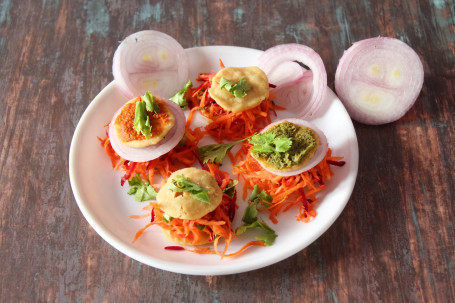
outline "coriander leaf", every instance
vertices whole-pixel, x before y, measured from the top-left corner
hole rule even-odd
[[[256,235],[256,239],[264,242],[268,246],[272,245],[274,241],[277,236],[274,230],[268,226],[266,222],[262,218],[258,217],[258,213],[257,206],[259,202],[265,203],[263,201],[272,202],[272,197],[267,194],[265,190],[261,190],[259,186],[255,185],[252,193],[249,199],[251,202],[245,209],[242,220],[245,223],[236,229],[236,235],[240,235],[244,233],[248,229],[258,228],[262,230],[262,233],[257,236]]]
[[[257,221],[258,212],[257,210],[257,206],[258,202],[256,201],[257,202],[250,203],[245,209],[242,219],[242,221],[248,224],[252,224],[253,222]]]
[[[203,189],[202,187],[197,184],[191,182],[189,178],[187,178],[183,175],[178,175],[175,180],[174,178],[169,186],[169,189],[175,192],[197,191],[202,191]]]
[[[193,193],[192,191],[191,196],[193,198],[201,201],[205,203],[210,204],[210,200],[208,195],[208,191],[207,190],[204,190]]]
[[[220,80],[220,89],[226,89],[237,98],[242,98],[242,97],[246,96],[246,91],[250,90],[252,88],[246,80],[244,76],[239,80],[235,82],[222,77]]]
[[[192,82],[190,81],[188,81],[183,88],[172,97],[169,99],[176,103],[183,109],[185,109],[187,106],[187,102],[185,96],[186,93],[188,89],[192,87]]]
[[[257,240],[262,241],[268,246],[271,246],[274,242],[275,238],[276,240],[277,235],[274,230],[269,227],[261,218],[260,221],[257,220],[249,224],[244,224],[240,226],[236,229],[236,235],[240,235],[244,233],[249,229],[258,228],[262,230],[262,233],[261,233],[255,237]]]
[[[288,151],[291,147],[292,143],[292,140],[289,138],[283,135],[279,136],[281,137],[275,138],[274,142],[275,148],[277,152],[284,152]]]
[[[238,142],[232,142],[234,143],[224,144],[216,144],[206,145],[201,147],[197,147],[199,156],[204,165],[208,162],[212,162],[212,163],[221,165],[226,155],[237,143]]]
[[[239,80],[236,84],[234,88],[234,92],[233,93],[236,97],[241,98],[245,96],[246,96],[246,91],[250,90],[251,88],[251,87],[244,77],[243,78]]]
[[[149,139],[151,135],[151,127],[149,117],[146,112],[146,105],[144,101],[140,100],[136,102],[136,105],[134,121],[133,127],[136,130],[138,134],[141,133],[147,138],[145,139]]]
[[[130,188],[127,193],[127,194],[131,195],[135,195],[135,197],[136,201],[140,202],[155,199],[157,194],[155,190],[150,184],[149,182],[143,182],[143,181],[139,174],[136,174],[132,179],[128,181]]]
[[[230,143],[222,144],[212,144],[203,146],[198,148],[198,153],[199,157],[204,164],[211,162],[215,164],[221,165],[225,157],[230,150],[237,144],[246,140],[251,137],[248,137],[241,140]]]
[[[264,242],[267,246],[271,246],[274,242],[275,238],[276,240],[277,235],[274,230],[269,227],[262,219],[260,223],[259,221],[259,226],[262,230],[263,231],[260,235],[256,236],[256,239]]]
[[[275,138],[276,136],[274,133],[270,132],[262,132],[264,133],[259,133],[252,136],[248,141],[254,145],[258,145],[271,144]]]
[[[261,190],[259,186],[256,184],[254,187],[249,199],[249,201],[253,202],[257,201],[257,202],[261,201],[262,202],[272,202],[273,198],[264,190]]]
[[[224,89],[223,88],[229,91],[231,90],[234,83],[234,82],[229,80],[224,77],[223,76],[220,80],[220,89]]]
[[[249,224],[244,224],[238,227],[235,231],[235,232],[237,236],[242,234],[246,232],[247,230],[252,228],[259,227],[259,222],[257,221],[255,221]]]
[[[201,186],[190,181],[190,179],[182,175],[178,175],[175,180],[174,178],[169,186],[169,190],[176,192],[185,192],[189,191],[191,196],[192,197],[205,203],[210,203],[210,200],[208,194],[208,190],[201,187]]]
[[[283,135],[276,137],[275,133],[269,132],[263,132],[265,133],[254,134],[249,140],[250,143],[253,144],[253,151],[265,153],[280,153],[288,151],[291,147],[292,143],[291,139]]]
[[[238,181],[236,180],[230,180],[227,185],[223,190],[223,193],[225,193],[231,198],[233,198],[235,193],[235,187],[238,183]]]
[[[158,104],[155,100],[155,96],[152,95],[150,91],[147,91],[142,97],[141,95],[141,100],[145,102],[146,106],[146,110],[150,112],[156,113],[160,113],[160,109]]]

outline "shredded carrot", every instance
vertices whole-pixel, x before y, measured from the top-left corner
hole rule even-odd
[[[219,63],[221,68],[224,69],[225,67],[225,66],[221,59],[219,59]]]
[[[121,169],[126,172],[122,179],[122,183],[133,178],[136,174],[140,174],[141,178],[151,183],[152,184],[156,174],[161,175],[165,181],[173,172],[185,167],[192,166],[197,160],[197,143],[205,136],[205,132],[198,128],[194,129],[186,128],[186,139],[184,143],[178,145],[168,153],[163,155],[156,159],[150,161],[140,162],[131,162],[120,157],[112,148],[109,137],[99,138],[100,142],[106,153],[110,158],[114,170]]]
[[[331,156],[331,149],[328,149],[326,156],[320,163],[310,170],[294,176],[286,177],[278,176],[271,173],[266,170],[248,153],[245,160],[241,161],[237,165],[233,167],[233,173],[245,181],[243,199],[247,199],[248,190],[252,190],[255,184],[266,191],[273,198],[272,203],[265,209],[269,211],[269,217],[272,222],[278,223],[277,215],[282,212],[286,211],[293,207],[299,207],[299,213],[297,216],[297,221],[307,222],[316,216],[316,212],[313,207],[317,200],[316,193],[325,188],[325,183],[334,175],[327,161],[340,158]],[[244,153],[245,151],[241,149],[238,153]]]
[[[266,244],[262,241],[250,241],[242,247],[242,248],[235,252],[230,254],[225,254],[224,257],[231,257],[236,256],[240,254],[246,249],[251,246],[255,246],[253,245],[260,246],[266,246]]]
[[[169,230],[173,236],[191,243],[196,243],[203,237],[209,237],[209,241],[213,243],[215,252],[223,258],[231,241],[234,237],[234,233],[231,227],[231,219],[228,212],[232,203],[232,198],[224,194],[221,203],[216,209],[199,219],[193,220],[174,218],[168,220],[164,218],[164,212],[160,210],[159,205],[155,202],[151,202],[144,209],[148,213],[145,215],[131,215],[130,218],[142,218],[151,216],[151,222],[137,232],[133,242],[135,242],[144,232],[148,228],[153,225],[157,225],[164,229]],[[218,248],[219,239],[225,239],[225,245],[222,253]],[[193,251],[199,253],[213,253],[209,250],[201,249]]]

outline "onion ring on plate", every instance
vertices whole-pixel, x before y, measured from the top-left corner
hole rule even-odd
[[[276,175],[287,177],[296,175],[301,173],[307,171],[315,166],[321,161],[323,160],[328,150],[328,142],[326,137],[324,133],[317,127],[313,123],[300,119],[292,118],[290,119],[285,119],[273,122],[263,129],[261,133],[265,132],[271,127],[286,121],[302,127],[306,127],[311,129],[318,135],[320,143],[316,150],[314,154],[304,165],[299,167],[294,170],[287,171],[271,170],[270,167],[266,167],[262,162],[256,159],[259,164],[266,170]]]
[[[375,125],[388,123],[398,120],[413,106],[423,85],[424,73],[422,62],[413,49],[403,42],[395,38],[377,37],[359,41],[353,44],[343,55],[337,67],[335,78],[335,86],[337,94],[353,119],[361,123]]]
[[[135,148],[126,146],[121,143],[116,136],[114,123],[122,108],[119,109],[114,115],[109,125],[109,136],[112,148],[120,157],[133,162],[143,162],[155,159],[168,152],[176,146],[184,136],[185,130],[185,116],[180,106],[173,102],[165,101],[167,105],[175,116],[175,124],[168,133],[163,140],[156,144],[143,148]]]
[[[277,86],[276,88],[271,88],[271,92],[278,96],[273,100],[279,105],[284,107],[292,113],[293,117],[302,118],[307,118],[315,114],[323,102],[326,91],[327,83],[327,74],[322,59],[314,50],[307,46],[299,44],[281,44],[268,49],[259,57],[257,64],[268,76],[269,82]],[[305,69],[301,64],[306,65],[310,70]]]
[[[115,52],[113,60],[113,75],[116,83],[126,97],[131,98],[135,96],[143,95],[146,91],[151,91],[154,95],[158,95],[167,98],[172,96],[181,89],[188,80],[188,60],[183,48],[175,39],[168,35],[161,32],[150,30],[135,33],[125,38],[120,44]]]

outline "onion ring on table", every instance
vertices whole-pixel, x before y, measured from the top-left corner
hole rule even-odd
[[[118,139],[115,133],[115,123],[114,123],[122,108],[119,109],[114,115],[109,125],[109,136],[112,148],[120,157],[133,162],[143,162],[155,159],[168,152],[176,146],[184,136],[185,130],[185,116],[180,106],[173,102],[169,101],[165,101],[167,105],[174,115],[175,117],[175,124],[168,133],[163,140],[156,144],[143,148],[134,148],[123,145]]]
[[[307,171],[315,166],[321,161],[323,160],[328,150],[328,142],[326,137],[324,133],[317,127],[312,123],[301,119],[292,118],[288,119],[285,119],[273,122],[263,129],[261,133],[265,132],[271,127],[286,121],[302,127],[306,127],[311,129],[318,135],[319,139],[319,145],[316,150],[314,154],[304,165],[299,167],[294,170],[284,171],[272,170],[260,161],[256,159],[259,164],[266,170],[273,174],[286,177],[293,176],[301,173]]]
[[[375,125],[388,123],[398,120],[413,106],[423,85],[424,73],[422,62],[413,49],[403,42],[395,38],[377,37],[359,41],[353,44],[343,55],[338,64],[335,77],[335,88],[338,96],[346,108],[352,119],[365,124]]]
[[[161,32],[149,30],[134,33],[124,39],[120,44],[115,52],[113,60],[113,75],[116,83],[125,96],[132,98],[135,96],[143,95],[146,91],[150,91],[155,95],[169,98],[181,89],[188,80],[188,61],[187,56],[183,48],[175,39],[168,35]]]
[[[270,92],[278,95],[274,100],[278,105],[286,108],[292,113],[293,117],[300,118],[307,118],[315,114],[320,107],[324,99],[327,85],[327,76],[324,64],[321,58],[314,50],[307,46],[299,44],[281,44],[268,49],[259,57],[257,64],[267,75],[269,79],[269,83],[276,85],[276,88],[271,88]],[[306,65],[310,70],[305,69],[301,64]]]

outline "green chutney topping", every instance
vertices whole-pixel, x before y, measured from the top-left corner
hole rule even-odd
[[[249,140],[253,145],[252,154],[255,158],[267,165],[273,166],[277,169],[287,169],[304,164],[308,159],[312,157],[319,144],[319,139],[316,133],[310,128],[296,125],[287,121],[281,123],[273,126],[262,134],[270,133],[274,135],[269,137],[280,138],[288,138],[293,142],[286,151],[278,152],[269,152],[261,151],[261,148],[255,149],[254,140]]]

